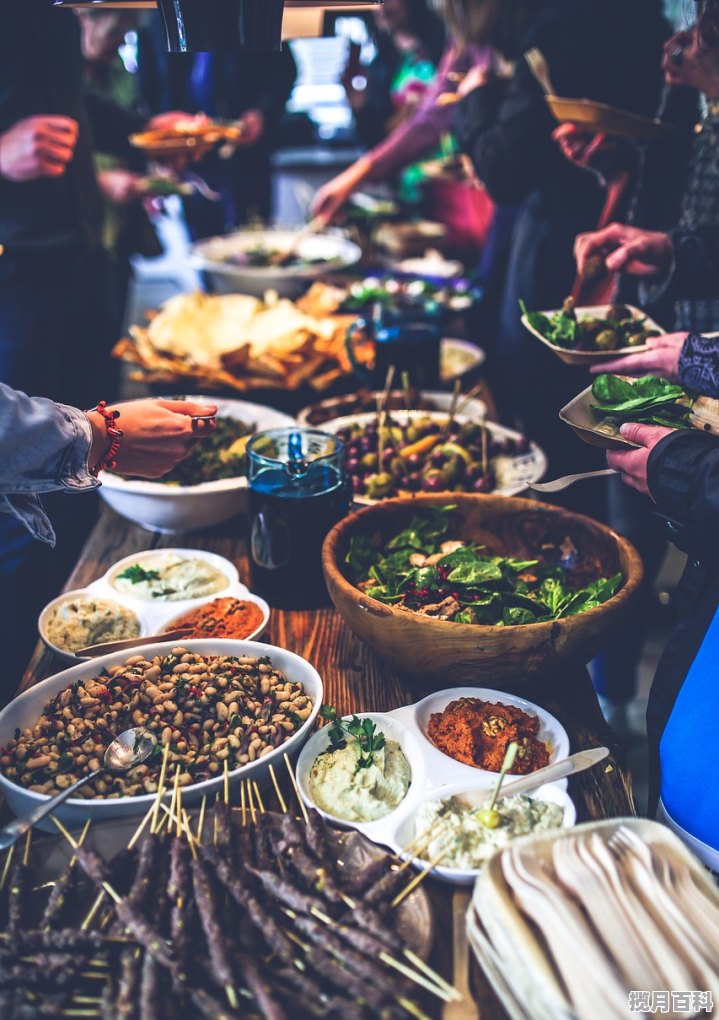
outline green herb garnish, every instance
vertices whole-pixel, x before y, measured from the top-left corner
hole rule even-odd
[[[331,751],[345,748],[347,735],[356,740],[359,746],[360,753],[356,767],[356,771],[369,768],[374,762],[374,754],[385,747],[385,737],[382,732],[378,732],[376,724],[369,718],[360,719],[356,714],[348,721],[342,720],[337,714],[336,710],[333,706],[323,705],[320,710],[321,717],[330,723],[328,733]]]
[[[591,409],[602,418],[616,419],[618,424],[629,421],[674,428],[689,427],[689,418],[692,402],[691,396],[680,386],[660,377],[649,376],[632,380],[609,374],[600,374],[592,385],[592,396],[596,402]]]
[[[133,564],[117,575],[119,579],[128,579],[132,584],[136,584],[147,581],[153,581],[159,579],[160,575],[159,571],[153,570],[147,570],[138,564]]]

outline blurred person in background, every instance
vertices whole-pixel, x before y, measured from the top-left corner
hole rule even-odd
[[[351,46],[349,61],[342,79],[360,140],[368,147],[377,144],[415,113],[435,78],[445,45],[444,25],[427,0],[386,0],[374,15],[376,56],[366,68],[359,61],[359,47]],[[419,186],[424,177],[420,163],[404,167],[399,176],[399,197],[415,204],[419,199]],[[451,151],[451,146],[438,148],[426,158],[439,158]],[[360,88],[356,87],[358,79],[365,84]]]
[[[428,157],[440,143],[443,135],[452,130],[452,111],[451,98],[457,91],[458,81],[473,68],[489,69],[493,58],[492,50],[488,42],[500,0],[444,0],[442,12],[450,28],[449,37],[433,83],[427,89],[423,99],[413,113],[394,129],[385,140],[380,142],[348,168],[318,190],[312,205],[312,214],[328,224],[339,216],[353,192],[365,183],[385,181],[400,173],[402,169]],[[460,15],[449,21],[448,9],[456,4]]]
[[[0,381],[16,389],[86,408],[101,398],[115,399],[117,380],[109,353],[120,328],[113,272],[102,245],[102,202],[92,155],[93,147],[120,154],[129,152],[128,134],[142,126],[142,120],[95,94],[85,96],[79,22],[72,12],[54,8],[51,0],[23,0],[3,7],[0,41],[0,244]],[[96,515],[95,500],[86,500],[82,509],[59,504],[52,514],[61,539],[61,554],[31,549],[31,538],[16,518],[0,514],[0,601],[4,631],[26,662],[37,636],[34,621],[38,610],[64,582]]]
[[[271,156],[279,141],[279,125],[296,79],[297,69],[290,49],[286,44],[280,52],[255,52],[251,51],[186,54],[167,53],[164,32],[159,14],[153,14],[139,34],[138,59],[141,100],[153,115],[168,110],[184,109],[223,120],[239,122],[243,134],[234,153],[225,159],[221,150],[206,155],[197,166],[197,172],[220,197],[220,201],[211,201],[199,194],[192,195],[184,203],[190,235],[195,238],[221,234],[255,219],[269,221],[271,213],[272,187]]]
[[[99,187],[104,200],[102,242],[114,272],[118,306],[121,316],[125,308],[131,273],[131,257],[138,254],[147,257],[160,256],[162,249],[143,202],[146,197],[146,168],[144,158],[138,150],[129,150],[121,155],[100,150],[95,146],[94,159]],[[133,114],[141,127],[145,118],[140,115],[137,75],[128,72],[119,52],[128,33],[139,28],[139,14],[128,10],[77,10],[82,36],[82,50],[85,63],[85,96],[92,102],[94,97],[110,101]]]
[[[463,99],[455,106],[455,129],[461,145],[470,156],[479,179],[496,203],[519,206],[502,301],[496,375],[505,385],[498,395],[505,414],[517,420],[547,452],[552,476],[570,473],[586,462],[586,448],[563,427],[555,412],[585,385],[582,372],[562,364],[526,332],[520,321],[519,302],[522,298],[530,309],[558,309],[571,289],[576,274],[571,251],[583,224],[596,224],[605,199],[598,181],[563,158],[552,136],[556,123],[545,101],[544,90],[530,68],[525,54],[536,49],[544,59],[556,94],[593,99],[645,115],[653,115],[660,97],[662,45],[670,30],[663,17],[661,0],[564,0],[510,0],[497,5],[489,39],[506,62],[514,61],[513,77],[503,80],[481,69],[470,72],[458,87]],[[572,491],[561,502],[601,514],[602,488],[585,485],[581,492]]]

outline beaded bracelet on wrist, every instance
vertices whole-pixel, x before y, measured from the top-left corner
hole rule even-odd
[[[120,448],[123,431],[115,426],[115,422],[120,416],[119,410],[107,411],[107,401],[100,401],[96,407],[90,410],[100,413],[105,423],[106,433],[110,441],[110,446],[102,458],[94,466],[89,469],[93,477],[97,477],[101,471],[106,469],[111,470],[117,466],[116,458]]]

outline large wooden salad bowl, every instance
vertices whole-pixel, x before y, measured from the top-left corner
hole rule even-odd
[[[325,580],[334,605],[351,629],[376,652],[426,687],[429,680],[448,687],[448,681],[487,686],[523,693],[555,675],[561,666],[587,662],[610,640],[617,625],[627,617],[643,576],[642,561],[632,545],[609,528],[587,517],[531,500],[490,495],[435,494],[386,501],[352,514],[335,526],[326,538],[322,552]],[[540,559],[542,545],[559,546],[568,536],[578,552],[578,571],[584,584],[601,577],[609,577],[621,571],[625,582],[607,602],[577,615],[556,620],[515,626],[493,626],[443,621],[387,605],[364,594],[347,579],[345,559],[352,536],[380,534],[384,541],[402,530],[422,508],[455,505],[456,534],[450,537],[484,545],[491,554]]]

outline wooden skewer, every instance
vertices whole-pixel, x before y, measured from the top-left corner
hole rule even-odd
[[[434,868],[447,855],[448,850],[444,849],[433,858],[391,902],[391,907],[395,907],[421,883]]]
[[[14,852],[15,844],[13,844],[10,848],[6,855],[2,876],[0,879],[0,893],[5,885],[10,868]]]
[[[410,949],[404,949],[403,954],[416,968],[420,970],[437,985],[445,991],[453,1001],[462,1001],[462,997],[460,993],[436,971]]]
[[[176,835],[179,839],[182,833],[181,814],[182,810],[181,803],[181,790],[179,782],[179,778],[181,769],[179,763],[176,768],[173,794],[175,798],[176,805],[175,809],[177,817],[177,822]]]
[[[308,814],[298,786],[294,772],[287,752],[284,752],[284,758],[285,762],[295,794],[299,803],[304,820],[307,825],[308,822]]]
[[[229,760],[226,758],[224,761],[224,778],[223,782],[224,792],[224,801],[225,805],[229,805]]]
[[[439,988],[434,984],[392,957],[386,952],[379,953],[379,959],[388,966],[396,970],[412,981],[416,984],[424,988],[432,994],[446,1002],[456,1001],[454,996],[450,995],[444,990]]]
[[[480,395],[484,389],[484,382],[479,382],[465,395],[457,407],[456,414],[460,415],[468,403]]]
[[[255,795],[259,808],[261,814],[265,814],[265,808],[264,803],[259,790],[257,782],[253,780],[252,784],[254,788]]]
[[[152,817],[155,809],[155,804],[157,801],[155,800],[127,845],[127,849],[132,849],[139,839],[146,826]],[[159,792],[159,786],[158,788],[158,794]]]
[[[164,748],[160,775],[158,785],[157,795],[153,807],[152,818],[150,831],[154,832],[159,812],[159,805],[164,796],[165,788],[165,781],[170,749],[170,742],[168,741]]]
[[[244,779],[241,783],[241,804],[242,822],[242,826],[245,827],[247,823],[246,810],[246,792],[245,783]]]
[[[404,1009],[419,1020],[430,1020],[430,1018],[414,1003],[404,997],[400,997],[397,1001]]]
[[[31,827],[27,832],[25,841],[25,845],[23,857],[23,866],[26,867],[28,866],[29,855],[32,835],[33,830]]]
[[[255,825],[256,823],[256,812],[253,795],[252,785],[250,781],[247,781],[247,786],[249,806],[252,824]]]
[[[206,807],[207,799],[207,795],[203,795],[198,821],[198,824],[195,838],[197,843],[200,844],[202,840],[204,826]]]
[[[96,915],[103,903],[106,895],[105,891],[101,890],[97,896],[90,910],[83,921],[80,927],[83,931],[87,930],[90,926]]]
[[[269,770],[272,781],[282,813],[287,813],[287,806],[282,794],[273,765],[270,762]]]

